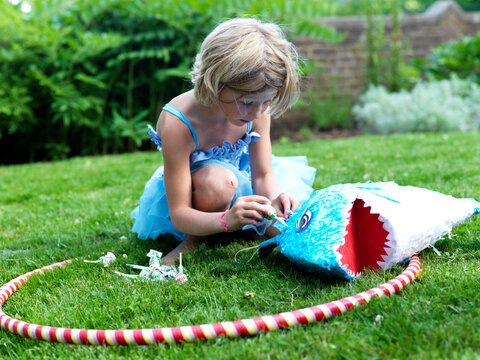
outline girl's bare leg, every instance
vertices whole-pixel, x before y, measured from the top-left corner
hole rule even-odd
[[[212,165],[203,167],[199,169],[192,174],[192,185],[193,189],[192,198],[192,203],[194,208],[205,212],[215,212],[224,211],[229,208],[231,202],[235,194],[238,185],[238,181],[234,173],[229,169],[219,166]],[[206,241],[206,237],[187,235],[187,237],[174,249],[162,258],[162,265],[174,265],[179,253],[188,253],[193,251]]]

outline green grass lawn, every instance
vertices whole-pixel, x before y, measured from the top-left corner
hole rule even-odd
[[[326,281],[298,269],[278,253],[264,260],[255,259],[247,263],[250,254],[242,253],[239,263],[233,260],[235,252],[256,243],[244,240],[209,243],[193,254],[184,256],[184,264],[190,275],[187,284],[130,282],[112,273],[112,269],[129,273],[126,263],[148,264],[146,253],[152,248],[167,252],[176,244],[169,236],[159,241],[140,241],[130,231],[133,222],[128,213],[136,206],[144,185],[161,161],[159,153],[145,152],[113,156],[76,158],[67,161],[0,167],[0,280],[1,284],[31,270],[60,261],[84,256],[96,259],[110,250],[117,255],[118,261],[110,268],[80,262],[34,277],[5,303],[3,310],[12,317],[37,324],[64,327],[105,329],[166,327],[217,322],[277,313],[315,305],[352,295],[378,285],[396,276],[405,267],[399,266],[387,272],[371,272],[354,281]],[[476,359],[480,357],[480,218],[476,217],[455,229],[452,238],[439,241],[436,246],[442,255],[438,256],[430,249],[419,254],[424,270],[423,276],[399,294],[389,298],[375,299],[369,304],[327,321],[247,338],[231,339],[220,338],[215,341],[150,347],[93,347],[56,344],[27,339],[0,330],[0,358],[42,359],[167,358],[242,358],[375,359],[379,358],[416,359]],[[480,133],[461,134],[422,134],[381,137],[368,136],[274,146],[274,154],[282,156],[306,154],[312,166],[318,169],[314,187],[318,189],[344,182],[387,181],[427,188],[458,197],[480,198]],[[254,297],[245,299],[242,295],[247,291],[255,293]]]

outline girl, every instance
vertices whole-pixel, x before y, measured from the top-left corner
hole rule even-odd
[[[271,213],[267,205],[272,205],[280,217],[288,218],[291,211],[311,194],[315,170],[307,166],[305,157],[279,158],[272,156],[269,132],[271,117],[285,112],[298,94],[299,82],[297,55],[293,45],[285,40],[279,27],[275,24],[263,23],[255,19],[234,19],[221,24],[206,37],[196,58],[192,75],[194,89],[178,96],[165,105],[157,123],[156,132],[150,127],[150,135],[163,155],[164,166],[158,168],[146,186],[139,205],[131,214],[135,219],[132,231],[138,233],[138,237],[156,239],[160,234],[169,233],[183,241],[161,261],[165,265],[173,265],[179,252],[190,251],[203,242],[206,236],[217,233],[237,231],[248,225],[255,226]]]

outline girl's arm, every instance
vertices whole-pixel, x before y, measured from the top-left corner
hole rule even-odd
[[[190,155],[195,149],[195,144],[188,127],[169,113],[163,112],[159,121],[163,124],[161,133],[162,143],[162,150],[164,161],[164,179],[168,205],[173,225],[177,230],[191,235],[204,236],[226,231],[218,218],[222,212],[205,212],[197,210],[192,207],[192,181],[189,160]],[[251,224],[256,225],[258,220],[258,212],[264,210],[259,203],[265,203],[269,200],[260,196],[242,197],[222,219],[227,220],[228,228],[233,231],[240,230],[244,225]],[[252,209],[255,213],[252,218]]]
[[[274,173],[272,163],[272,155],[270,131],[271,118],[269,114],[264,113],[254,122],[254,130],[261,135],[261,139],[250,145],[249,149],[251,170],[252,174],[252,184],[256,194],[264,196],[272,200],[273,204],[280,216],[289,217],[290,213],[286,210],[298,208],[299,202],[291,195],[283,193],[279,182]]]

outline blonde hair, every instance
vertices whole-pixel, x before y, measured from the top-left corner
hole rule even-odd
[[[252,93],[264,91],[268,88],[273,88],[279,90],[270,108],[270,113],[274,116],[278,116],[285,112],[298,96],[300,79],[298,68],[298,57],[295,47],[285,39],[279,26],[271,23],[263,23],[256,19],[232,19],[217,26],[204,40],[196,57],[193,70],[191,74],[196,100],[205,105],[210,105],[219,99],[219,94],[224,87],[245,93]]]

